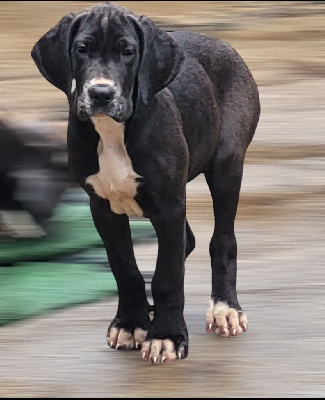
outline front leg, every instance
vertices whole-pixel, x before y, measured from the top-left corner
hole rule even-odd
[[[155,364],[171,362],[180,359],[186,358],[188,353],[188,334],[186,325],[183,314],[184,306],[184,268],[186,245],[186,233],[185,200],[173,205],[168,204],[168,208],[161,209],[158,214],[152,217],[151,221],[157,233],[159,248],[156,269],[152,283],[152,291],[155,310],[154,319],[148,333],[146,342],[142,345],[142,358]]]
[[[112,271],[116,280],[118,288],[119,302],[116,316],[108,328],[107,337],[107,341],[110,347],[115,349],[126,350],[136,348],[140,348],[145,339],[150,324],[148,304],[145,289],[145,282],[137,266],[134,254],[128,216],[124,215],[118,215],[111,211],[110,206],[108,201],[100,198],[92,194],[90,203],[93,219],[96,227],[104,243]]]

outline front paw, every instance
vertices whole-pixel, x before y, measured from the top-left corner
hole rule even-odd
[[[117,350],[123,350],[140,349],[146,338],[149,326],[149,322],[141,324],[132,322],[127,322],[120,318],[115,318],[109,327],[107,333],[106,339],[109,347],[113,348]]]
[[[240,310],[238,310],[230,306],[225,302],[220,301],[216,303],[211,299],[207,313],[206,322],[206,331],[209,333],[216,333],[217,335],[225,338],[231,336],[238,336],[247,331],[248,327],[247,318],[245,314]]]
[[[173,327],[168,334],[168,328],[160,329],[156,327],[154,322],[148,333],[146,340],[143,344],[141,349],[142,359],[150,362],[154,364],[169,363],[187,358],[188,354],[188,334],[185,322],[180,323],[178,327]],[[165,324],[165,328],[168,323]]]

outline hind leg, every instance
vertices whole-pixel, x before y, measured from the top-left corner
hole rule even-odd
[[[221,145],[218,150],[211,164],[210,168],[205,174],[212,195],[215,220],[215,226],[213,235],[210,244],[210,251],[212,270],[212,294],[210,303],[207,314],[206,328],[207,332],[211,333],[215,332],[218,336],[225,337],[239,335],[247,330],[247,319],[240,306],[237,299],[236,283],[237,267],[237,244],[234,229],[234,225],[240,191],[245,153],[236,151],[231,152],[227,147]]]

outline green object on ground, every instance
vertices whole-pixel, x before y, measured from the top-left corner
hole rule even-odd
[[[50,310],[99,300],[117,292],[115,279],[109,268],[105,249],[101,239],[94,225],[89,207],[83,200],[82,195],[77,194],[83,202],[60,203],[55,209],[51,222],[52,233],[44,239],[24,239],[0,242],[0,326],[29,317],[39,315]],[[130,220],[132,236],[134,242],[157,236],[150,222],[143,220]]]
[[[29,317],[41,314],[50,310],[57,309],[73,305],[87,303],[99,300],[116,293],[117,289],[115,280],[112,273],[103,267],[95,265],[83,264],[33,263],[23,263],[10,267],[0,267],[0,325],[6,324]]]
[[[51,220],[52,232],[49,236],[43,239],[23,239],[0,243],[0,265],[10,265],[17,262],[36,261],[43,261],[60,256],[79,253],[91,248],[104,246],[102,241],[94,225],[89,207],[88,205],[78,204],[60,204],[56,208]],[[133,240],[156,236],[154,230],[151,224],[148,220],[131,220],[130,223]]]

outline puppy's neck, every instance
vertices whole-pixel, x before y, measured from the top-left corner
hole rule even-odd
[[[112,144],[115,142],[119,142],[122,140],[124,143],[124,131],[125,127],[123,123],[116,122],[115,120],[108,116],[104,115],[95,116],[91,117],[92,122],[93,122],[95,129],[100,136],[102,140],[106,142],[107,140],[112,142]]]

